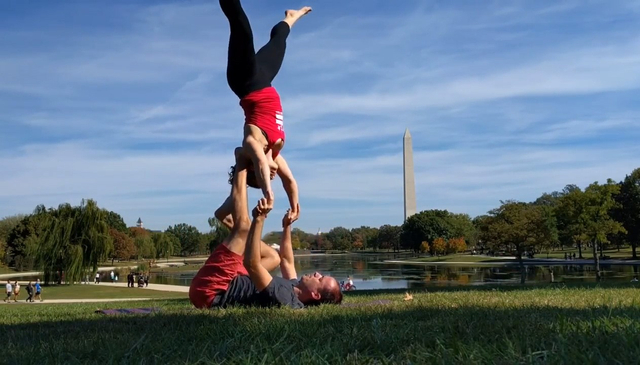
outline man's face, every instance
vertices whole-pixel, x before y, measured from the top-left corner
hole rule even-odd
[[[304,275],[300,279],[298,287],[301,291],[302,296],[301,300],[319,300],[321,296],[320,297],[320,292],[329,291],[338,286],[336,279],[330,276],[324,275],[318,272],[315,272],[310,274]]]

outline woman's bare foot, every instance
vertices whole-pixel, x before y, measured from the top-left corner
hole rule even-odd
[[[285,17],[284,21],[291,27],[302,17],[312,11],[312,7],[307,6],[297,10],[286,10],[285,13]]]

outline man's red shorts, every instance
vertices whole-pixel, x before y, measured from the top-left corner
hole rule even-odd
[[[209,308],[215,297],[219,292],[227,290],[230,283],[234,278],[240,275],[249,275],[243,264],[243,256],[234,253],[227,248],[224,244],[220,244],[212,253],[203,266],[194,277],[190,286],[189,297],[192,304],[197,308]]]

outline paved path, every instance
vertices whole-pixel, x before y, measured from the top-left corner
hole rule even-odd
[[[142,288],[135,287],[134,289],[141,290],[153,290],[173,292],[178,292],[189,293],[189,286],[170,285],[160,284],[155,284],[149,283],[148,287]],[[99,284],[87,284],[90,285],[103,286],[122,287],[126,288],[128,284],[124,283],[116,283],[102,282]]]
[[[24,300],[20,300],[17,302],[13,302],[5,303],[4,301],[0,301],[0,305],[17,305],[24,304],[22,305],[43,304],[51,304],[74,303],[95,303],[118,302],[135,301],[158,300],[162,300],[162,298],[113,298],[109,299],[46,299],[41,302],[37,300],[31,303],[28,303]]]
[[[519,265],[519,262],[514,258],[509,261],[481,261],[475,262],[471,261],[467,262],[439,261],[421,261],[399,260],[386,260],[380,263],[385,264],[400,264],[423,265],[471,265],[469,266],[482,265],[496,266],[503,265]],[[525,259],[522,264],[527,265],[593,265],[594,263],[593,259],[572,260],[556,259]],[[600,259],[600,265],[640,265],[640,260],[632,260]],[[505,259],[504,257],[499,259]]]

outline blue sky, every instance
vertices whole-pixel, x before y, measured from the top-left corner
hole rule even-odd
[[[583,187],[594,181],[619,180],[640,165],[640,3],[636,1],[401,1],[375,0],[348,2],[331,0],[301,2],[243,0],[259,47],[266,42],[271,27],[282,18],[284,9],[311,5],[315,10],[295,26],[289,38],[285,62],[274,84],[282,96],[288,140],[283,152],[299,182],[302,214],[296,226],[310,232],[341,226],[401,224],[403,217],[402,168],[402,135],[407,126],[413,136],[418,211],[434,208],[479,215],[498,205],[501,199],[533,200],[542,193],[557,190],[570,183]],[[228,194],[227,171],[233,160],[233,148],[241,142],[243,113],[225,80],[228,25],[216,1],[6,1],[0,8],[0,216],[31,212],[36,205],[79,204],[82,198],[94,198],[100,206],[119,212],[130,226],[141,216],[147,227],[158,230],[182,221],[207,231],[207,219]],[[276,180],[276,208],[267,221],[266,230],[276,230],[288,204],[280,180]],[[260,197],[257,191],[250,192],[251,205]]]

